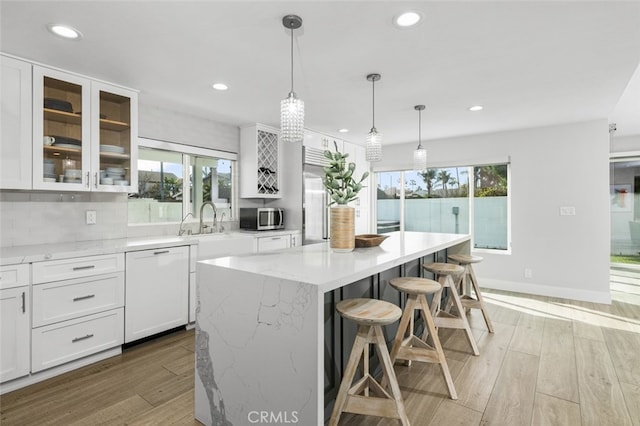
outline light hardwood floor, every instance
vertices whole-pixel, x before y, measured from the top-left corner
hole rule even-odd
[[[398,363],[395,367],[412,426],[443,425],[592,425],[605,426],[640,425],[640,280],[631,274],[612,274],[612,306],[488,290],[484,291],[496,334],[487,333],[480,311],[474,309],[469,317],[481,354],[477,358],[471,354],[463,332],[459,330],[441,330],[441,339],[459,397],[456,401],[450,400],[438,365],[413,362],[409,368]],[[199,425],[193,418],[193,331],[180,332],[128,349],[121,355],[0,397],[1,425]],[[345,414],[340,425],[398,425],[397,421]]]

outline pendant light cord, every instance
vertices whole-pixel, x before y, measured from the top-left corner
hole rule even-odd
[[[372,80],[372,124],[372,128],[375,129],[375,78],[373,79]]]
[[[418,149],[422,148],[421,147],[421,109],[419,109],[419,142]]]
[[[290,27],[291,37],[291,57],[290,55],[291,63],[290,61],[291,67],[291,88],[290,92],[293,92],[293,86],[294,82],[293,77],[293,26]]]

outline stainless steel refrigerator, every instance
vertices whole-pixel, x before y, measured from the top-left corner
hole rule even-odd
[[[302,226],[303,240],[303,245],[323,242],[329,239],[329,218],[328,195],[322,183],[324,174],[322,166],[328,164],[327,160],[324,158],[322,150],[307,147],[303,147],[303,222]]]

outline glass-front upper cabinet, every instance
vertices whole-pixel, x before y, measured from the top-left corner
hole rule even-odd
[[[33,189],[116,192],[137,192],[137,92],[116,86],[84,78],[76,75],[42,67],[34,66],[33,77],[34,84],[33,93]]]
[[[33,67],[33,189],[60,189],[81,191],[89,190],[90,156],[90,117],[88,113],[90,106],[90,80],[77,76],[37,66]]]
[[[92,190],[134,193],[138,192],[137,153],[137,93],[127,89],[92,81],[92,111],[98,111],[92,114],[92,139],[94,143],[92,153]]]

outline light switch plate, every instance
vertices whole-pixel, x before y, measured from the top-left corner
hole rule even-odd
[[[87,210],[86,213],[86,224],[89,225],[96,224],[97,222],[97,212],[94,210]]]
[[[563,216],[572,216],[576,215],[575,208],[574,206],[561,206],[560,209],[560,215]]]

